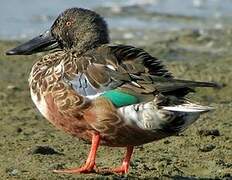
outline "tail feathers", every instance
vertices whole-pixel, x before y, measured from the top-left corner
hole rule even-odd
[[[182,132],[183,131],[194,122],[199,118],[200,114],[213,110],[213,107],[203,106],[191,103],[186,103],[180,105],[163,107],[163,109],[173,112],[175,115],[175,117],[173,121],[168,123],[164,126],[165,130],[171,134],[176,133]]]
[[[164,93],[170,92],[182,89],[189,88],[203,87],[207,87],[220,88],[223,86],[217,83],[211,82],[203,82],[197,81],[183,80],[168,78],[159,77],[155,76],[151,76],[153,83],[155,87],[159,92]]]
[[[221,88],[221,85],[217,83],[211,82],[206,82],[196,81],[192,81],[178,80],[178,81],[182,82],[180,81],[184,82],[182,83],[187,82],[185,83],[192,87],[210,87],[217,88]]]
[[[169,80],[169,83],[173,85],[174,85],[174,88],[176,85],[176,88],[182,88],[187,87],[191,88],[200,87],[206,87],[221,88],[221,85],[217,83],[213,82],[208,82],[198,81],[182,80],[176,79],[172,79],[174,80]]]
[[[163,107],[163,109],[176,112],[187,112],[192,113],[196,112],[200,113],[207,112],[215,109],[212,107],[206,106],[196,105],[198,104],[187,103],[189,104],[184,104],[173,106],[169,106]]]

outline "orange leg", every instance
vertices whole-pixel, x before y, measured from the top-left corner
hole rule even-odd
[[[111,169],[111,172],[119,173],[120,174],[124,174],[128,173],[129,169],[130,161],[133,151],[134,147],[132,146],[128,146],[127,149],[126,154],[124,158],[121,166],[113,169]]]
[[[121,166],[116,168],[110,169],[99,169],[98,172],[111,173],[125,174],[128,173],[129,169],[130,161],[133,151],[134,147],[132,146],[128,146],[127,149],[126,154],[124,158]]]
[[[98,134],[93,134],[92,138],[92,142],[91,149],[90,151],[87,159],[85,165],[79,168],[62,169],[60,170],[53,170],[53,172],[60,173],[89,173],[94,171],[96,155],[97,150],[99,146],[100,140],[100,135]]]

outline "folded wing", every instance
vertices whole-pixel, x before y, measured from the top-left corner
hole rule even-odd
[[[154,96],[159,93],[183,97],[195,87],[216,87],[216,83],[190,81],[174,79],[170,72],[165,67],[161,62],[161,61],[153,57],[143,50],[135,47],[122,45],[105,45],[95,50],[90,52],[80,59],[77,58],[75,62],[77,67],[77,72],[75,77],[66,81],[78,92],[78,93],[89,98],[94,98],[100,96],[105,96],[111,100],[119,107],[136,103],[152,100]],[[125,102],[115,103],[114,97],[125,99]]]

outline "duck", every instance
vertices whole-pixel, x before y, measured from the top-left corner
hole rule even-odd
[[[106,172],[124,174],[129,172],[130,161],[133,153],[134,147],[176,135],[183,131],[199,118],[201,114],[212,110],[212,107],[206,106],[191,102],[185,95],[195,92],[194,89],[200,87],[218,87],[217,83],[177,79],[172,74],[158,58],[152,56],[143,49],[129,45],[111,43],[106,22],[103,17],[94,11],[82,8],[75,7],[67,9],[58,16],[51,28],[38,36],[7,51],[6,55],[30,55],[35,53],[48,51],[48,53],[37,60],[33,66],[28,80],[32,99],[37,108],[46,119],[57,128],[64,131],[73,136],[91,143],[90,150],[85,164],[81,167],[77,167],[65,169],[55,169],[54,172],[59,173],[87,173],[100,172],[96,164],[96,156],[99,146],[123,147],[127,150],[120,166],[115,168],[109,168]]]

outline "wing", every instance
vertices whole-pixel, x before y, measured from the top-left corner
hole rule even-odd
[[[69,79],[74,88],[82,92],[82,94],[86,96],[95,94],[98,92],[114,89],[120,86],[125,83],[132,82],[134,76],[139,76],[143,74],[161,76],[168,78],[172,77],[171,75],[162,64],[161,61],[153,57],[143,50],[135,47],[122,45],[105,45],[93,51],[91,51],[83,57],[77,59],[73,66],[77,66],[76,71],[76,77]],[[70,63],[73,60],[69,60]]]
[[[117,45],[113,46],[110,46],[110,47],[112,51],[115,55],[117,59],[120,64],[125,67],[125,69],[131,73],[138,75],[142,73],[146,73],[150,75],[166,77],[167,78],[171,78],[172,76],[171,74],[162,63],[158,58],[153,57],[142,49],[133,47],[134,46],[122,45]]]
[[[75,75],[70,78],[66,69],[64,78],[67,83],[81,95],[91,99],[100,96],[104,96],[111,100],[117,107],[119,107],[146,101],[152,100],[155,94],[159,93],[176,94],[182,92],[185,90],[200,86],[214,86],[214,84],[202,82],[198,82],[179,80],[175,80],[162,63],[161,61],[153,57],[143,50],[141,49],[130,46],[118,45],[105,45],[89,52],[80,58],[72,58],[72,62],[74,63],[76,68]]]

